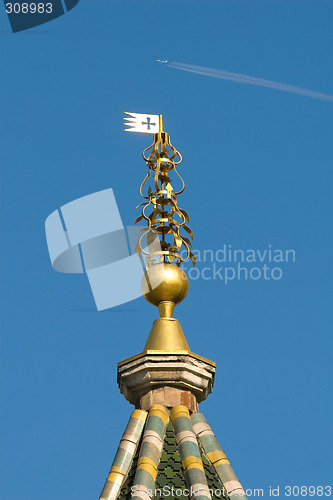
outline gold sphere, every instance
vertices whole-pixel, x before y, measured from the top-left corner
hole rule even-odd
[[[148,268],[143,277],[141,283],[142,292],[146,300],[152,304],[157,306],[160,302],[169,301],[178,304],[185,298],[188,292],[189,285],[187,276],[183,270],[175,264],[165,263],[159,263]]]

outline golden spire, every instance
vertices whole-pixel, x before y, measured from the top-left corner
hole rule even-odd
[[[141,285],[143,294],[147,301],[159,308],[160,317],[154,323],[144,350],[148,351],[179,352],[190,352],[187,342],[177,319],[172,317],[175,305],[179,303],[186,297],[188,290],[188,279],[180,264],[190,258],[194,267],[196,260],[194,254],[191,252],[193,233],[187,224],[189,217],[186,211],[178,206],[177,197],[185,190],[185,183],[176,168],[182,160],[181,155],[171,143],[169,134],[163,131],[163,120],[162,115],[144,115],[132,113],[127,113],[132,118],[125,118],[130,131],[154,133],[153,144],[144,150],[142,156],[148,167],[148,171],[140,187],[140,193],[144,200],[141,204],[141,214],[134,222],[146,221],[148,227],[140,229],[141,235],[136,246],[136,252],[144,262],[146,269]],[[172,174],[178,182],[178,187],[173,185]]]

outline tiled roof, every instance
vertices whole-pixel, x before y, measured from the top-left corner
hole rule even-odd
[[[181,492],[176,490],[184,491],[186,487],[185,479],[179,454],[177,448],[175,436],[172,423],[169,420],[164,439],[164,443],[157,474],[155,486],[155,493],[154,500],[164,500],[171,499],[188,500],[187,496],[176,494]],[[212,500],[222,500],[226,498],[220,495],[216,496],[213,492],[217,491],[222,491],[223,486],[217,475],[214,467],[201,449],[201,455],[208,486],[212,493]],[[118,497],[119,500],[130,500],[131,496],[131,487],[133,486],[141,444],[139,444],[130,469]],[[163,487],[167,487],[168,494],[163,494]]]
[[[151,406],[149,412],[142,410],[134,410],[121,440],[109,474],[99,500],[186,500],[191,497],[200,500],[226,500],[231,497],[240,500],[247,500],[246,495],[230,463],[202,413],[198,412],[190,413],[188,408],[180,404],[170,410],[170,414],[164,406],[157,404]]]

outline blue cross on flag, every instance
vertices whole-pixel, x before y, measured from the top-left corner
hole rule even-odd
[[[157,133],[160,131],[159,122],[159,115],[151,115],[134,113],[124,112],[130,116],[124,118],[125,122],[125,126],[131,128],[126,128],[125,131],[137,132],[148,133]]]

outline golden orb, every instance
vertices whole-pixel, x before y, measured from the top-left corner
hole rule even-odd
[[[152,304],[157,306],[161,302],[169,301],[176,305],[182,301],[187,296],[189,285],[187,276],[183,270],[175,264],[165,263],[159,263],[148,268],[143,277],[141,283],[142,292],[146,300]]]

